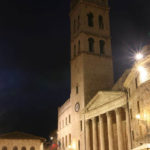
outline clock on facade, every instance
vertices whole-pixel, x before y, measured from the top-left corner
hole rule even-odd
[[[75,110],[77,113],[80,109],[80,105],[78,101],[75,105]]]

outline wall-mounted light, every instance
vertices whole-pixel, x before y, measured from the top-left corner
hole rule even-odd
[[[139,119],[137,120],[141,119],[141,118],[140,114],[136,114],[136,119]]]
[[[137,70],[138,70],[140,77],[139,75],[140,79],[141,84],[142,83],[146,81],[147,79],[147,72],[146,68],[145,68],[142,66],[138,66]]]

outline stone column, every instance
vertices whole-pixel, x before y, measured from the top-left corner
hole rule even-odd
[[[109,150],[114,150],[114,145],[113,138],[114,140],[113,132],[113,128],[112,117],[110,112],[107,113],[107,118],[108,132],[108,138],[109,146]]]
[[[116,114],[116,118],[117,130],[118,144],[118,150],[124,150],[124,141],[123,137],[122,124],[121,113],[119,109],[117,109],[115,110]]]
[[[86,150],[91,150],[90,145],[90,121],[88,120],[86,120],[86,128],[85,126],[86,130]]]
[[[95,116],[92,120],[92,124],[93,136],[93,150],[98,150],[98,145],[97,132],[97,123],[96,118]]]
[[[105,141],[104,128],[104,119],[102,115],[100,115],[99,118],[99,124],[100,138],[100,150],[105,150]]]
[[[129,118],[130,120],[129,115],[129,111],[128,107],[125,108],[126,116],[126,132],[128,145],[128,150],[131,150],[131,136],[130,126],[130,122]]]

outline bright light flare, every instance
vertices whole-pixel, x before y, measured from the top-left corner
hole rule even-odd
[[[72,149],[76,150],[74,149],[76,149],[76,143],[74,141],[72,144]]]
[[[150,144],[149,145],[148,143],[147,148],[150,148]]]
[[[139,72],[140,78],[140,82],[142,83],[146,81],[147,79],[147,72],[146,68],[145,68],[142,66],[138,66],[138,68],[137,68]]]
[[[73,147],[70,145],[69,144],[68,149],[71,149]]]
[[[137,53],[135,57],[136,60],[140,60],[144,57],[142,53]]]
[[[136,120],[137,118],[138,120],[142,118],[141,117],[140,114],[137,114],[136,116]]]

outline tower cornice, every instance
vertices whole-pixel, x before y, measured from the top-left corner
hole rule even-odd
[[[99,5],[96,3],[84,1],[78,1],[74,7],[71,7],[71,9],[69,15],[71,16],[74,11],[74,10],[78,8],[78,5],[83,5],[92,6],[96,8],[100,8],[101,10],[105,10],[110,11],[110,7],[108,6],[103,6],[99,4]]]
[[[78,32],[77,34],[75,34],[71,40],[71,42],[75,40],[74,39],[78,37],[81,33],[85,34],[89,36],[94,36],[99,38],[100,36],[104,39],[110,39],[111,40],[112,39],[111,36],[107,36],[100,34],[102,35],[98,34],[95,34],[91,32],[83,31]]]
[[[86,54],[87,55],[91,55],[96,56],[102,59],[112,59],[112,56],[105,55],[101,56],[99,54],[87,52],[88,51],[83,51],[79,53],[77,57],[71,58],[70,62],[74,61],[78,56],[85,55]]]

